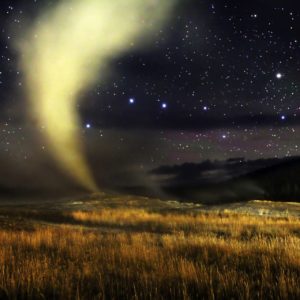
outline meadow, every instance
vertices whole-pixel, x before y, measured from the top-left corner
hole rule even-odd
[[[35,209],[0,209],[0,299],[300,299],[300,218],[287,216],[278,217],[256,216],[231,212],[180,210],[163,210],[147,208],[117,206],[88,210],[79,210],[51,211]]]

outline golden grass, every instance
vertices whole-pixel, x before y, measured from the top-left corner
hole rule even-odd
[[[0,298],[41,299],[47,298],[54,299],[300,299],[300,220],[296,218],[269,218],[234,214],[200,213],[162,213],[136,209],[119,209],[103,209],[97,212],[72,212],[64,214],[64,220],[69,220],[69,225],[35,225],[32,231],[0,230]]]

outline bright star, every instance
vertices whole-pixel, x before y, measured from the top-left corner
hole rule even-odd
[[[282,115],[281,118],[281,120],[285,120],[286,118],[286,116]]]
[[[166,109],[167,107],[167,103],[162,103],[161,107],[163,108],[161,109]]]
[[[277,73],[276,76],[277,79],[281,79],[283,77],[282,73]]]
[[[130,98],[129,101],[130,104],[134,104],[135,103],[135,99],[134,98]]]
[[[91,128],[91,124],[87,123],[89,124],[86,124],[86,128],[89,129]]]

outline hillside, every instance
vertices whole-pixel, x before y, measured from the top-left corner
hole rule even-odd
[[[157,180],[165,193],[183,201],[187,199],[201,203],[209,204],[237,202],[242,201],[248,201],[254,199],[281,201],[299,201],[300,199],[300,168],[300,158],[297,157],[282,159],[253,161],[230,161],[225,163],[211,166],[206,165],[203,170],[203,165],[194,165],[196,164],[178,166],[177,168],[162,169],[156,170],[156,176],[168,175],[167,179]],[[190,174],[187,170],[193,170]]]

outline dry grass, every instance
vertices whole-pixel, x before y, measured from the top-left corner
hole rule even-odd
[[[34,225],[32,229],[27,231],[7,229],[0,230],[0,298],[61,299],[288,299],[300,299],[300,220],[295,218],[276,218],[256,217],[236,214],[198,213],[190,214],[149,212],[144,209],[106,209],[96,212],[72,212],[64,214],[63,220],[70,225]]]

